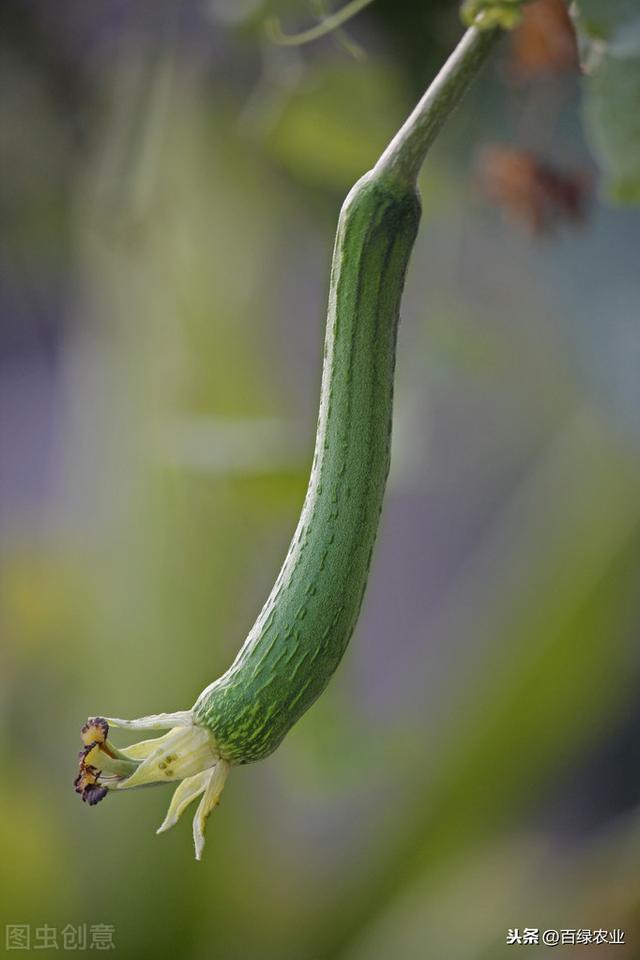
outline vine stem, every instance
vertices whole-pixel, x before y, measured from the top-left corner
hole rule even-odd
[[[321,23],[307,30],[294,34],[287,34],[283,32],[277,18],[272,18],[267,21],[267,32],[275,43],[285,46],[297,46],[314,41],[338,29],[372,2],[374,0],[351,0],[345,6],[324,18]]]
[[[480,71],[484,63],[503,31],[498,27],[480,30],[476,27],[469,27],[455,49],[401,128],[391,141],[374,167],[373,172],[412,186],[416,184],[417,178],[428,150],[443,125]]]

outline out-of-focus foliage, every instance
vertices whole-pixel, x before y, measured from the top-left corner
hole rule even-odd
[[[585,117],[595,148],[607,174],[608,188],[615,198],[625,202],[640,201],[640,74],[640,9],[635,0],[579,0],[577,22],[584,35],[586,49],[585,58],[590,78],[586,84]]]
[[[356,63],[337,37],[300,50],[273,48],[261,32],[267,12],[295,30],[309,12],[298,3],[262,5],[255,1],[10,0],[0,6],[0,209],[0,768],[0,924],[113,924],[117,957],[241,960],[414,960],[421,956],[473,960],[514,956],[505,940],[508,927],[626,929],[627,946],[554,947],[558,957],[638,957],[638,762],[640,451],[638,213],[594,203],[584,227],[535,240],[508,223],[477,191],[476,152],[489,142],[510,142],[567,169],[595,170],[580,128],[579,81],[573,72],[514,80],[507,43],[446,129],[420,179],[425,213],[407,283],[399,342],[393,465],[382,528],[362,617],[344,663],[327,692],[267,762],[234,771],[209,826],[205,860],[194,863],[188,823],[155,837],[169,798],[163,789],[110,798],[91,810],[72,792],[79,727],[88,714],[136,715],[185,707],[233,658],[277,572],[304,495],[315,426],[329,260],[340,201],[417,98],[460,32],[456,4],[381,0],[347,26],[367,58]],[[530,946],[528,957],[548,957],[549,948]]]

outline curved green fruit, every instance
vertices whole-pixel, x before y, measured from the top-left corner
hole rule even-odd
[[[357,620],[367,580],[389,467],[396,338],[404,279],[420,216],[416,180],[429,146],[479,70],[500,34],[496,29],[483,31],[471,27],[373,168],[351,191],[341,212],[333,258],[319,417],[313,465],[305,502],[288,554],[269,598],[230,670],[204,690],[192,709],[131,719],[92,717],[82,728],[76,791],[92,807],[108,793],[163,782],[178,782],[160,833],[172,827],[191,803],[199,799],[192,826],[197,860],[203,855],[206,820],[218,802],[231,766],[258,760],[272,753],[288,731],[325,688],[342,657]],[[119,749],[108,737],[110,726],[133,730],[169,730],[164,735]]]
[[[371,171],[350,192],[341,212],[333,256],[319,417],[313,466],[301,516],[282,569],[263,609],[231,668],[203,692],[194,707],[194,719],[213,733],[221,756],[234,764],[260,760],[274,750],[291,727],[323,691],[339,663],[356,623],[366,585],[389,469],[395,353],[400,301],[407,267],[421,212],[417,191]]]

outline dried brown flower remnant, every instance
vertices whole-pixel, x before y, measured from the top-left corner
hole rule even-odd
[[[102,771],[91,762],[97,759],[106,742],[108,733],[108,723],[104,718],[96,717],[88,720],[81,728],[81,739],[84,746],[78,755],[79,763],[79,771],[74,783],[75,791],[80,794],[84,802],[88,802],[92,806],[101,801],[107,795],[107,788],[98,781]]]
[[[513,33],[511,39],[511,62],[513,73],[517,78],[530,79],[549,74],[555,74],[578,71],[579,59],[575,31],[564,0],[537,0],[523,8],[522,21]]]
[[[557,224],[564,221],[579,223],[584,220],[590,187],[590,180],[583,171],[561,172],[528,151],[500,144],[486,146],[480,155],[479,170],[479,185],[484,195],[503,210],[508,217],[533,234],[549,233]]]
[[[99,717],[95,717],[88,720],[81,728],[81,740],[86,747],[104,743],[106,740],[109,730],[107,721],[103,718]]]
[[[105,797],[108,791],[106,787],[99,784],[98,779],[101,772],[94,767],[85,763],[82,754],[80,756],[80,770],[74,782],[74,786],[77,793],[80,794],[84,802],[88,802],[92,806],[96,804]]]
[[[129,775],[136,769],[137,764],[132,762],[113,746],[108,739],[109,727],[107,720],[101,717],[90,718],[81,728],[81,739],[83,746],[78,755],[79,763],[79,770],[74,782],[75,791],[92,806],[98,803],[106,796],[110,784],[116,782],[117,778]]]

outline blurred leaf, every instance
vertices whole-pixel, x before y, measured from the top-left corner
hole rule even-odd
[[[640,11],[635,0],[580,0],[577,22],[588,48],[586,68],[590,74],[587,84],[584,109],[587,131],[595,152],[603,167],[607,190],[614,199],[623,202],[640,202],[640,113],[637,108],[640,101]]]
[[[640,17],[636,0],[579,0],[578,6],[581,29],[595,39],[600,39],[610,42],[623,30],[636,27]]]
[[[586,122],[593,146],[603,165],[610,193],[616,199],[623,202],[640,202],[640,110],[640,57],[620,58],[607,54],[596,71],[589,85],[590,92],[585,103]]]
[[[389,68],[369,62],[364,65],[360,63],[344,63],[319,66],[312,79],[289,103],[270,137],[270,145],[280,160],[299,178],[314,185],[343,191],[373,164],[384,147],[402,111],[397,94],[398,84],[396,76]]]

